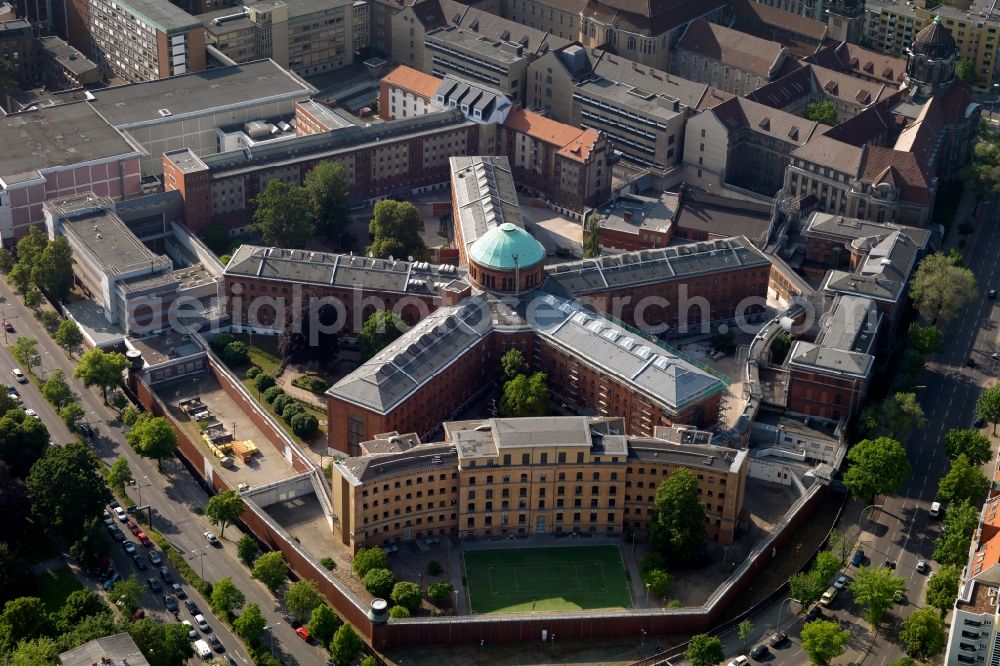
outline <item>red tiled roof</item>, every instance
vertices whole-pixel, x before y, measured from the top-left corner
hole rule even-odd
[[[845,41],[835,46],[823,48],[805,59],[808,62],[848,73],[859,78],[877,81],[897,87],[902,83],[906,65],[905,60],[865,49]]]
[[[380,80],[391,86],[412,92],[420,96],[431,99],[436,91],[442,80],[436,77],[404,65],[400,65]]]
[[[942,106],[945,116],[949,123],[956,123],[964,121],[971,106],[974,102],[970,94],[969,85],[957,78],[941,98]]]
[[[597,131],[592,129],[584,130],[547,118],[536,113],[519,108],[513,108],[503,124],[510,129],[517,131],[559,148],[559,153],[578,161],[586,161],[600,135]]]
[[[912,123],[902,130],[895,144],[894,149],[915,154],[923,165],[929,169],[933,160],[934,152],[945,123],[945,117],[942,103],[939,98],[931,98],[923,107],[917,119]]]
[[[930,179],[924,167],[918,159],[916,154],[878,146],[866,146],[864,160],[859,177],[861,181],[875,185],[885,181],[899,188],[901,199],[915,203],[930,204],[929,183]]]

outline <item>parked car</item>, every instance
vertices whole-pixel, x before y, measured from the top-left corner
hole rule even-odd
[[[930,570],[925,560],[918,560],[916,567],[916,571],[921,574],[926,573]]]
[[[133,520],[127,518],[126,524],[129,530],[133,535],[137,535],[138,533],[142,531],[138,524]]]
[[[829,587],[823,594],[820,599],[819,603],[824,606],[830,606],[835,600],[838,594],[838,590],[833,587]]]
[[[180,623],[186,627],[189,638],[195,638],[199,635],[189,620],[185,620]]]
[[[749,656],[753,659],[757,661],[762,661],[767,658],[770,653],[768,646],[764,644],[759,644],[751,650]]]
[[[729,662],[728,666],[746,666],[749,662],[748,658],[744,655],[739,655]]]
[[[858,549],[852,557],[851,562],[852,566],[859,566],[863,563],[865,556],[863,549]]]
[[[103,515],[103,521],[106,527],[110,528],[114,526],[114,520],[111,515],[107,510],[104,510]]]
[[[176,582],[170,571],[166,568],[160,568],[159,573],[160,577],[166,584],[171,585]]]
[[[973,426],[978,429],[982,428],[986,426],[986,422],[984,419],[980,418],[977,417],[973,422]]]
[[[171,589],[175,596],[179,599],[186,599],[187,597],[186,593],[181,585],[177,583],[171,584]]]
[[[893,598],[896,603],[902,603],[906,600],[905,594],[905,590],[899,589],[894,592]]]
[[[788,641],[788,636],[783,632],[776,632],[770,636],[768,642],[770,646],[776,648],[784,644]]]
[[[120,522],[125,523],[129,520],[126,511],[120,506],[114,506],[114,512],[116,516]]]
[[[26,416],[40,420],[40,417],[34,409],[28,408],[25,411]]]
[[[163,559],[161,555],[155,550],[150,550],[147,554],[149,560],[151,564],[158,567],[162,565]]]
[[[185,605],[187,609],[192,615],[196,615],[200,613],[200,611],[195,601],[189,599],[185,601]]]
[[[5,331],[10,332],[14,332],[14,328],[11,322],[10,321],[5,319],[2,324]]]
[[[126,537],[123,531],[116,525],[111,525],[108,529],[111,536],[113,540],[120,542],[125,541]]]
[[[891,570],[895,570],[897,565],[896,561],[891,559],[887,559],[885,563],[885,567]]]
[[[814,606],[808,610],[805,616],[804,622],[807,623],[814,620],[819,619],[824,617],[821,608],[818,606]]]
[[[152,542],[146,533],[141,530],[136,534],[138,540],[143,546],[148,547],[152,546]]]
[[[15,368],[10,372],[18,383],[27,383],[27,378],[19,368]]]
[[[196,614],[194,618],[195,623],[201,631],[207,633],[211,631],[211,628],[202,614]]]
[[[991,299],[995,299],[997,294],[996,290],[991,288],[988,292],[988,298]],[[7,324],[7,322],[4,323]]]
[[[124,552],[131,556],[137,551],[133,542],[127,540],[122,543]]]
[[[164,604],[167,610],[171,612],[175,612],[180,611],[176,600],[173,596],[168,594],[163,596]]]
[[[216,652],[220,653],[225,652],[225,648],[219,639],[214,634],[207,638],[209,644]]]
[[[238,666],[237,662],[235,660],[231,655],[225,653],[224,657],[227,665],[230,666]]]
[[[18,391],[14,385],[6,385],[8,396],[10,398],[16,402],[21,402],[21,398]]]
[[[849,578],[846,576],[841,576],[833,583],[833,587],[838,590],[843,589],[848,582],[849,582]]]
[[[213,532],[209,531],[204,533],[204,535],[209,544],[217,547],[221,545],[221,543]]]
[[[153,577],[147,577],[146,582],[152,592],[157,593],[161,593],[163,588],[159,580]]]
[[[303,626],[301,626],[295,629],[295,633],[307,643],[310,639],[310,634],[308,628]]]
[[[145,571],[148,569],[148,565],[140,552],[134,552],[133,555],[133,559],[137,568],[141,571]]]
[[[109,591],[114,584],[122,579],[122,577],[119,573],[115,572],[112,576],[105,581],[103,585],[105,591]]]

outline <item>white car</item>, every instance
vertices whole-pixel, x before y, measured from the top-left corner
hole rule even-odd
[[[180,623],[186,627],[189,638],[195,638],[199,635],[193,626],[190,621],[185,620]]]
[[[127,540],[123,542],[123,548],[126,553],[130,555],[134,554],[136,551],[135,545],[131,541]]]
[[[119,506],[114,508],[115,514],[120,522],[125,523],[128,521],[128,516],[126,512],[122,507]]]
[[[210,627],[205,618],[202,614],[198,614],[194,616],[195,625],[204,632],[210,632]]]
[[[11,373],[14,377],[18,383],[27,383],[27,378],[22,371],[18,368],[13,368]]]
[[[848,576],[841,576],[833,583],[833,587],[839,590],[844,588],[849,581]]]
[[[729,662],[728,666],[748,666],[749,662],[748,656],[741,655],[736,657],[731,661]]]
[[[203,533],[205,538],[211,545],[216,546],[220,544],[219,540],[213,532],[208,531]]]
[[[37,419],[41,420],[40,419],[40,417],[35,410],[31,409],[32,408],[28,408],[26,409],[25,410],[25,414],[29,417]]]
[[[916,571],[919,573],[928,573],[929,568],[925,560],[918,560],[916,567]]]

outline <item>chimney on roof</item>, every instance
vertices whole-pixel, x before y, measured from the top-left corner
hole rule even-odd
[[[630,223],[631,222],[633,218],[633,214],[631,210],[626,210],[628,211],[625,211],[623,216],[626,223]]]

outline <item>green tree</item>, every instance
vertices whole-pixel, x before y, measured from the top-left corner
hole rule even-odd
[[[31,289],[32,280],[31,271],[29,267],[23,263],[18,261],[7,274],[8,281],[18,293],[25,294]]]
[[[74,377],[82,381],[86,387],[97,386],[101,388],[103,398],[106,404],[108,389],[118,386],[121,380],[121,374],[128,366],[128,362],[124,354],[117,352],[105,352],[96,348],[87,351],[80,358],[74,372]]]
[[[135,405],[129,404],[122,411],[119,417],[120,422],[124,425],[130,427],[139,421],[142,416],[142,412]]]
[[[693,562],[701,552],[705,535],[705,509],[698,492],[698,479],[691,471],[682,468],[676,471],[660,484],[657,490],[655,502],[655,514],[651,517],[649,538],[652,545],[660,551],[669,560],[684,562]]]
[[[955,429],[947,432],[944,438],[945,451],[952,460],[963,454],[973,466],[980,467],[992,458],[992,452],[989,438],[984,435],[979,431],[974,429]]]
[[[331,643],[330,654],[336,664],[350,664],[354,662],[363,647],[363,642],[351,625],[345,623],[340,626],[335,633]]]
[[[596,211],[592,211],[588,216],[584,226],[583,251],[583,258],[592,258],[600,256],[601,253],[600,222]]]
[[[21,640],[30,640],[53,633],[53,625],[42,601],[36,597],[19,597],[6,602],[0,615],[0,650],[10,653]]]
[[[266,585],[273,593],[284,583],[288,576],[289,570],[288,566],[281,552],[277,551],[273,551],[263,554],[255,560],[252,570],[252,577]]]
[[[908,656],[903,656],[889,663],[888,666],[918,666],[916,661],[912,658]]]
[[[164,417],[152,417],[147,412],[132,427],[126,435],[126,440],[136,453],[144,457],[156,459],[158,469],[161,469],[163,459],[171,457],[176,454],[178,439],[175,431],[168,420]]]
[[[315,638],[319,643],[325,647],[329,645],[341,623],[339,619],[327,604],[323,603],[312,610],[311,617],[307,627],[311,637]]]
[[[359,662],[359,666],[377,666],[377,663],[374,657],[370,656],[366,656]]]
[[[844,653],[850,637],[849,632],[842,630],[836,622],[825,620],[815,620],[804,625],[800,633],[802,648],[808,653],[810,662],[819,666],[826,666],[831,660]]]
[[[83,341],[83,335],[76,323],[68,319],[61,321],[54,337],[56,343],[71,353],[75,350],[79,348]]]
[[[39,262],[34,268],[33,277],[36,284],[41,289],[54,301],[64,301],[71,291],[73,284],[73,262],[72,253],[68,240],[65,236],[59,236],[47,243]]]
[[[60,631],[69,631],[86,617],[103,613],[109,610],[100,595],[92,591],[83,589],[71,592],[56,615],[55,620]]]
[[[316,231],[316,225],[312,204],[305,188],[273,178],[253,200],[255,206],[252,229],[260,234],[265,245],[292,248],[301,248],[306,246],[312,239]]]
[[[249,535],[243,535],[237,543],[237,553],[240,560],[248,567],[252,566],[259,553],[259,548],[255,539]]]
[[[397,605],[390,608],[389,614],[390,618],[398,619],[402,619],[411,617],[411,611],[405,607],[400,605]]]
[[[887,437],[880,437],[874,440],[868,439],[862,440],[849,450],[847,458],[851,465],[843,477],[843,481],[854,497],[866,501],[877,494],[892,494],[898,491],[910,475],[911,469],[905,450],[899,442]]]
[[[0,543],[18,543],[25,533],[31,506],[26,487],[22,479],[13,477],[6,462],[0,459],[0,515],[3,519],[0,523]],[[0,583],[0,590],[5,589]]]
[[[25,305],[31,309],[36,310],[40,307],[42,300],[42,296],[40,292],[35,289],[31,289],[26,292],[24,292],[23,297]]]
[[[928,605],[938,608],[943,616],[952,609],[956,600],[961,577],[961,570],[956,565],[943,565],[935,572],[931,576],[928,582],[925,597]]]
[[[62,646],[67,650],[75,648],[97,638],[116,634],[126,630],[129,620],[121,619],[109,610],[108,611],[85,617],[78,622],[71,630],[64,632],[60,639]]]
[[[142,619],[131,624],[128,628],[128,632],[151,666],[183,666],[194,654],[193,644],[188,636],[186,627],[178,623],[165,624],[149,619]]]
[[[263,632],[266,625],[266,620],[263,615],[259,606],[255,603],[251,603],[245,607],[238,617],[233,621],[233,628],[236,634],[242,638],[247,644],[252,646],[257,644]]]
[[[935,326],[922,326],[915,322],[910,325],[907,335],[909,346],[922,356],[926,357],[934,353],[940,353],[944,348],[944,342],[942,332]]]
[[[300,580],[290,584],[284,595],[285,604],[289,611],[301,622],[306,621],[311,615],[313,610],[324,603],[324,598],[314,582],[307,580]]]
[[[894,595],[899,591],[904,589],[905,580],[894,574],[892,570],[882,566],[876,567],[870,566],[859,568],[855,573],[854,580],[850,583],[849,588],[854,597],[855,602],[865,607],[865,618],[874,628],[879,625],[885,612],[894,603]]]
[[[908,430],[922,428],[926,425],[927,421],[922,408],[914,392],[897,392],[885,399],[881,405],[879,419],[884,425],[884,433],[896,439],[900,439]]]
[[[754,630],[754,625],[749,619],[741,621],[738,627],[738,636],[742,643],[744,652],[746,652],[749,642]]]
[[[386,598],[390,595],[395,582],[395,578],[391,570],[387,569],[372,569],[366,573],[362,580],[367,591],[375,597]]]
[[[931,608],[916,610],[903,620],[899,634],[901,641],[906,645],[908,652],[922,658],[928,658],[940,654],[944,649],[947,643],[947,633],[941,614]]]
[[[996,427],[1000,420],[1000,384],[995,384],[983,392],[977,400],[975,408],[975,412],[977,416],[993,425],[993,434],[996,435]]]
[[[529,372],[529,367],[521,350],[516,348],[510,348],[501,358],[502,377],[504,381],[509,381],[520,375],[525,375]]]
[[[956,65],[956,75],[962,80],[970,86],[976,86],[980,80],[976,70],[975,64],[969,59],[960,59]]]
[[[423,228],[423,223],[416,208],[412,203],[393,200],[382,200],[375,204],[373,217],[369,225],[369,231],[372,241],[367,250],[371,255],[386,258],[391,255],[397,259],[404,258],[409,255],[418,260],[426,258],[427,250],[420,233]]]
[[[82,407],[76,403],[71,403],[63,407],[59,412],[60,416],[67,428],[72,431],[76,431],[78,422],[84,417],[85,413]]]
[[[504,383],[499,404],[499,414],[503,417],[541,417],[549,414],[549,392],[546,373],[537,372],[529,376],[519,375]]]
[[[125,486],[132,483],[134,479],[127,458],[120,456],[115,459],[110,468],[107,476],[109,485],[120,494],[124,494]]]
[[[965,564],[967,559],[972,535],[978,524],[979,511],[966,501],[949,504],[946,514],[942,534],[935,542],[934,559],[943,565],[949,564],[961,567]]]
[[[45,381],[41,384],[41,391],[44,398],[51,404],[55,406],[59,409],[75,400],[75,394],[66,380],[64,371],[61,369],[55,369],[49,375]]]
[[[79,442],[73,442],[61,447],[50,447],[46,454],[33,465],[27,479],[27,486],[34,514],[43,525],[64,537],[72,540],[83,534],[85,525],[88,520],[100,515],[104,507],[112,498],[100,472],[100,464],[92,450]]]
[[[967,167],[965,175],[965,182],[972,186],[980,195],[987,195],[1000,191],[998,184],[1000,180],[1000,133],[989,130],[989,125],[985,123],[980,129],[977,142],[974,148],[972,164]]]
[[[910,295],[917,310],[924,319],[932,324],[951,321],[964,306],[975,298],[977,292],[975,276],[968,268],[958,266],[946,255],[935,253],[924,257],[920,262],[910,282]]]
[[[948,472],[940,479],[937,497],[942,501],[952,503],[966,501],[976,506],[980,505],[985,498],[990,486],[990,481],[978,466],[972,465],[964,454],[960,454],[952,463]]]
[[[840,530],[834,531],[830,534],[828,542],[828,549],[836,555],[842,564],[846,562],[848,558],[855,548],[855,544],[859,535],[859,530],[857,526],[848,526]]]
[[[58,327],[62,319],[56,311],[52,310],[42,310],[39,314],[39,320],[49,333],[53,333]]]
[[[306,174],[304,186],[313,207],[313,214],[316,221],[318,231],[333,237],[343,232],[350,222],[349,207],[347,202],[348,190],[348,177],[342,164],[335,162],[323,161],[316,165]]]
[[[390,567],[387,554],[381,547],[375,546],[368,548],[359,548],[352,562],[352,567],[359,578],[363,578],[371,569],[389,569]]]
[[[15,258],[10,249],[4,248],[0,248],[0,272],[7,273],[12,269],[16,262]]]
[[[399,316],[392,311],[373,311],[365,320],[357,339],[361,363],[365,362],[373,357],[384,348],[407,331],[408,327]]]
[[[428,586],[427,591],[428,597],[437,603],[440,603],[450,598],[454,590],[453,586],[449,583],[445,581],[438,581]]]
[[[134,611],[138,609],[142,598],[146,590],[135,574],[131,576],[113,583],[107,595],[108,600],[117,606],[125,617],[129,617]]]
[[[817,102],[808,104],[805,110],[804,117],[809,120],[833,127],[837,124],[837,115],[835,107],[831,101],[825,99]]]
[[[835,553],[828,551],[821,551],[817,554],[811,570],[819,580],[823,583],[830,580],[839,571],[843,564],[842,560]]]
[[[673,583],[673,578],[669,573],[662,569],[652,569],[644,575],[644,580],[650,592],[654,597],[661,598],[665,597],[668,590]]]
[[[228,616],[233,614],[244,606],[246,600],[243,592],[235,585],[230,576],[225,576],[213,585],[210,600],[212,607],[218,612]]]
[[[0,458],[9,465],[11,474],[18,478],[26,478],[33,465],[46,453],[48,448],[49,432],[42,421],[27,416],[21,409],[8,409],[0,419]]]
[[[35,366],[40,365],[40,355],[37,348],[38,344],[37,339],[26,337],[19,337],[11,348],[11,355],[23,366],[29,370]]]
[[[803,606],[807,606],[818,600],[822,592],[822,586],[826,583],[818,584],[816,576],[808,572],[799,572],[792,575],[789,581],[789,594],[792,598],[801,602]]]
[[[59,655],[61,651],[58,643],[52,638],[43,636],[32,640],[23,640],[19,642],[7,662],[7,666],[42,666],[48,664],[60,664]]]
[[[237,521],[244,511],[245,504],[241,497],[235,490],[229,489],[213,496],[208,500],[205,510],[205,514],[210,520],[213,525],[220,525],[220,539],[224,534],[225,527]]]
[[[415,583],[403,581],[395,583],[393,587],[390,595],[393,602],[412,611],[416,610],[422,604],[422,592],[420,587]]]
[[[109,543],[105,535],[104,525],[99,517],[95,516],[86,520],[83,527],[81,536],[70,545],[69,554],[78,560],[83,568],[95,568],[109,551]]]
[[[687,649],[684,653],[684,658],[693,666],[715,666],[724,660],[725,656],[723,645],[720,639],[716,637],[703,634],[692,636]]]

